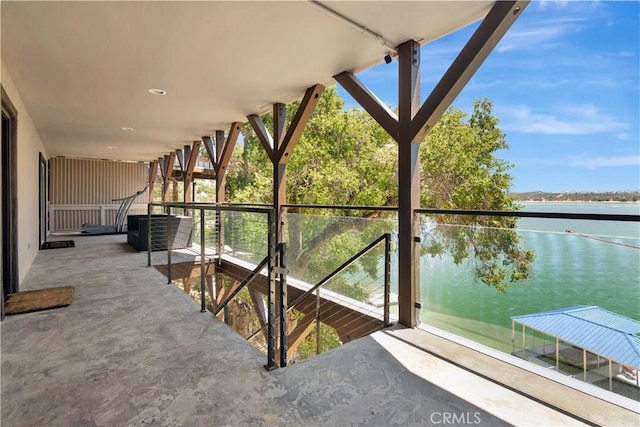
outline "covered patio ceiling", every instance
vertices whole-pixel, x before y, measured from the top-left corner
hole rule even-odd
[[[219,130],[227,130],[233,121],[246,122],[248,115],[269,112],[273,103],[288,103],[302,97],[306,88],[315,84],[334,85],[333,76],[344,71],[356,73],[382,62],[395,46],[412,39],[424,44],[483,18],[493,5],[493,1],[324,2],[302,1],[170,1],[136,2],[93,1],[77,2],[24,2],[2,0],[1,5],[2,62],[11,76],[50,156],[149,161]],[[166,90],[166,96],[151,95],[147,90],[154,88]]]

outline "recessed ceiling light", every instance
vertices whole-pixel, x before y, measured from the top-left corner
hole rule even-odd
[[[113,146],[108,146],[107,149],[113,150],[118,148],[114,146]]]
[[[131,127],[121,127],[121,130],[126,131],[132,131],[135,129]]]
[[[162,96],[167,94],[168,93],[164,90],[155,88],[150,88],[152,89],[148,89],[148,92],[154,95]]]

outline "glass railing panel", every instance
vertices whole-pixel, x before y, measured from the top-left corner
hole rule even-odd
[[[192,243],[189,248],[196,255],[201,255],[204,247],[204,253],[205,257],[209,257],[217,255],[219,250],[219,232],[218,223],[220,219],[220,213],[210,208],[200,207],[195,207],[187,212],[192,218],[193,225],[192,232]]]
[[[228,255],[241,260],[256,264],[260,262],[268,253],[268,227],[267,215],[261,213],[226,211],[221,212],[223,228],[223,254]]]
[[[313,355],[329,350],[356,338],[383,328],[385,324],[385,248],[384,234],[389,232],[392,250],[395,250],[397,238],[395,219],[378,219],[344,216],[302,214],[289,212],[285,216],[283,228],[286,243],[289,292],[289,329],[292,339],[289,343],[288,359],[292,362],[301,361]],[[397,314],[397,281],[393,281],[394,274],[389,285],[391,289],[391,312]],[[320,283],[320,287],[305,297],[291,298]],[[377,240],[379,241],[361,256],[356,255]],[[398,267],[395,263],[389,267],[392,271]],[[298,330],[305,330],[304,335],[298,335]],[[291,287],[302,290],[296,294]],[[351,260],[347,267],[336,271]]]
[[[375,219],[355,217],[286,213],[283,229],[287,246],[287,266],[290,278],[300,280],[314,285],[369,244],[385,233],[390,233],[392,237],[392,251],[395,250],[397,239],[397,220],[393,219]],[[328,289],[366,301],[382,297],[379,290],[381,277],[384,270],[384,244],[380,244],[352,266],[332,280],[333,284],[328,284]],[[397,296],[397,275],[392,273],[391,290]],[[398,270],[395,261],[390,268],[392,272]]]
[[[524,218],[519,220],[515,230],[454,224],[469,221],[469,217],[446,217],[448,224],[443,224],[443,217],[420,215],[423,226],[421,273],[422,322],[470,339],[498,350],[524,358],[538,364],[555,369],[555,351],[523,352],[520,325],[512,326],[511,317],[527,315],[577,306],[596,306],[636,321],[640,321],[640,226],[635,222]],[[567,343],[561,343],[559,371],[580,379],[584,376],[581,351],[577,358],[570,355],[577,350]],[[555,343],[551,337],[527,330],[525,339],[528,350],[555,348]],[[601,377],[609,371],[607,366],[601,365],[596,354],[589,355],[587,379]],[[616,381],[613,391],[640,400],[640,389]],[[608,379],[599,378],[595,383],[609,389]],[[616,375],[624,367],[614,363],[613,370]],[[485,223],[492,218],[476,218],[477,223]]]

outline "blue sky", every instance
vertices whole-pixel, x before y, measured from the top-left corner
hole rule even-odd
[[[511,148],[496,155],[513,163],[514,191],[607,191],[640,190],[640,1],[532,1],[453,104],[470,113],[474,99],[486,97],[494,101],[494,110]],[[475,24],[422,47],[421,55],[421,89],[423,101],[478,25]],[[361,73],[357,76],[388,105],[397,107],[397,60],[388,65],[383,64]],[[338,91],[347,101],[348,106],[355,103],[338,84]]]

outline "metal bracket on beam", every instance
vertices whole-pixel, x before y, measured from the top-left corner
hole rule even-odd
[[[273,267],[272,270],[275,274],[284,275],[289,273],[289,270],[285,268],[281,267]]]

